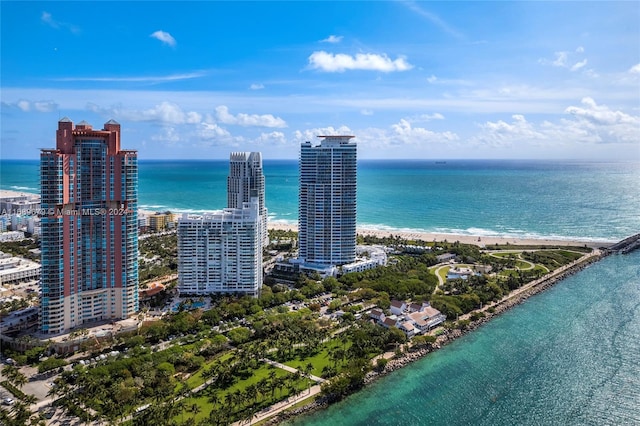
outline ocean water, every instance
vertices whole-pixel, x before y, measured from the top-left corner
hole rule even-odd
[[[323,411],[296,419],[289,424],[310,426],[351,425],[564,425],[640,425],[640,250],[627,255],[611,256],[570,277],[441,349],[414,363],[377,381],[372,385]]]
[[[358,162],[358,226],[375,229],[419,231],[454,234],[508,236],[516,238],[559,238],[606,241],[617,240],[640,231],[640,164],[536,161],[468,161],[460,160],[441,162],[429,160],[401,161],[369,161]],[[228,172],[228,160],[168,161],[141,160],[139,167],[139,206],[144,209],[195,212],[219,209],[226,207],[226,179]],[[296,160],[265,160],[266,203],[271,221],[297,224],[298,165]],[[0,188],[39,192],[38,162],[33,160],[2,160],[0,164]]]

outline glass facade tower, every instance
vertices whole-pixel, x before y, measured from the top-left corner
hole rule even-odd
[[[125,319],[138,311],[138,235],[137,220],[138,176],[137,151],[120,149],[120,125],[112,120],[106,123],[103,130],[94,130],[91,125],[83,121],[74,126],[71,120],[64,118],[58,124],[55,149],[42,149],[40,162],[42,219],[41,224],[41,258],[42,264],[40,314],[40,325],[42,334],[59,334],[95,321]]]
[[[337,266],[353,262],[356,257],[356,161],[356,143],[349,140],[355,136],[319,136],[322,140],[320,144],[314,145],[310,142],[302,143],[300,155],[299,220],[299,258],[303,263],[312,264]]]
[[[250,202],[252,198],[257,198],[259,206],[260,224],[260,236],[262,247],[268,246],[267,219],[267,210],[265,206],[265,181],[262,162],[262,156],[260,152],[233,152],[230,154],[229,173],[227,180],[227,208],[241,209],[245,203]]]

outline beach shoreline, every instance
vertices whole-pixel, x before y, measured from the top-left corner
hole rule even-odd
[[[392,236],[411,241],[440,242],[447,242],[451,243],[456,242],[490,248],[490,246],[496,245],[533,246],[544,246],[581,247],[585,246],[591,248],[608,247],[614,243],[609,241],[581,240],[577,238],[567,239],[537,238],[522,238],[511,236],[462,235],[458,234],[436,233],[413,231],[391,230],[380,230],[362,227],[359,227],[356,231],[358,235],[365,236],[373,236],[379,238],[388,238]],[[269,229],[284,231],[298,231],[298,224],[270,223],[267,224]]]

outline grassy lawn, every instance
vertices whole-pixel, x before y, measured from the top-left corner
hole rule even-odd
[[[535,265],[534,271],[540,271],[543,275],[549,273],[549,271],[545,266],[537,264],[538,265]]]
[[[506,269],[508,270],[504,270],[498,273],[498,276],[503,277],[509,277],[511,276],[518,277],[519,275],[518,271],[511,269]]]
[[[450,267],[448,266],[443,268],[438,271],[438,277],[439,275],[442,279],[442,281],[446,282],[447,274],[450,269]]]
[[[522,270],[526,270],[533,269],[532,266],[532,264],[521,260],[516,260],[516,268],[518,268]]]
[[[339,339],[334,338],[323,344],[322,349],[317,354],[307,358],[301,358],[297,357],[284,363],[286,365],[297,369],[301,369],[309,363],[311,363],[313,367],[311,374],[321,377],[323,370],[326,366],[333,366],[333,362],[331,360],[329,355],[333,349],[340,347],[346,350],[350,345],[349,341],[344,348]]]
[[[238,381],[228,388],[224,390],[212,390],[216,395],[219,402],[215,405],[216,410],[227,405],[226,396],[240,390],[244,390],[249,386],[257,383],[261,380],[268,377],[271,371],[275,371],[276,377],[290,376],[290,373],[278,368],[273,367],[267,364],[261,364],[260,368],[253,370],[253,374],[247,379]],[[174,417],[175,421],[181,424],[192,418],[198,422],[208,418],[210,413],[215,408],[209,399],[209,391],[203,390],[197,396],[183,399],[184,407],[182,413]],[[255,403],[257,410],[270,406],[290,396],[290,390],[284,386],[281,390],[275,389],[273,394],[259,395]],[[293,393],[297,393],[315,383],[305,378],[304,378],[297,384],[296,389]],[[194,404],[198,407],[195,411],[191,411]]]
[[[214,365],[226,362],[233,356],[233,352],[229,351],[218,356],[211,361],[207,363],[194,374],[189,377],[186,382],[190,390],[204,383],[204,380],[201,374],[207,369]],[[176,388],[179,389],[179,387]]]
[[[501,258],[508,258],[513,257],[518,258],[520,252],[510,251],[506,252],[499,252],[491,253],[491,256]]]
[[[572,251],[562,250],[558,250],[558,253],[567,258],[571,260],[569,261],[574,261],[578,259],[584,255],[584,253],[577,253]]]

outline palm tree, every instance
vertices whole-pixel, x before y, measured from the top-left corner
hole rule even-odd
[[[13,365],[5,365],[2,370],[2,375],[4,375],[10,383],[15,385],[14,382],[19,373],[20,373],[17,367]]]
[[[266,394],[270,387],[269,382],[267,378],[262,378],[256,383],[258,393],[262,396],[263,400]]]
[[[209,395],[208,400],[213,406],[213,408],[214,410],[220,401],[219,397],[217,392],[214,391]]]
[[[206,425],[208,426],[212,424],[217,426],[218,425],[222,425],[226,423],[226,416],[220,411],[212,410],[209,415],[209,418],[205,421],[200,424]]]
[[[199,404],[195,403],[194,402],[191,406],[191,412],[194,414],[194,418],[195,420],[195,416],[201,412],[201,408]]]
[[[17,371],[14,378],[13,379],[13,384],[20,389],[25,385],[28,381],[27,377],[19,370],[17,370]]]
[[[311,377],[311,373],[313,370],[313,366],[310,362],[306,364],[303,370],[304,375],[309,379],[308,384],[309,382],[308,390],[309,388],[309,394],[312,384]]]
[[[311,376],[311,372],[313,371],[313,365],[309,362],[304,366],[303,370],[303,374],[308,378],[312,377]]]
[[[30,394],[26,394],[21,398],[24,403],[30,405],[34,404],[37,402],[37,398],[34,395]]]
[[[294,398],[297,390],[295,381],[290,381],[287,385],[287,389],[290,398]]]
[[[234,411],[234,409],[233,411],[234,405],[234,395],[230,392],[228,392],[225,396],[225,410],[229,416],[230,413]]]
[[[254,404],[257,400],[257,396],[258,392],[257,393],[257,388],[256,384],[252,384],[248,386],[247,385],[246,392],[248,399],[249,399],[253,400]]]

